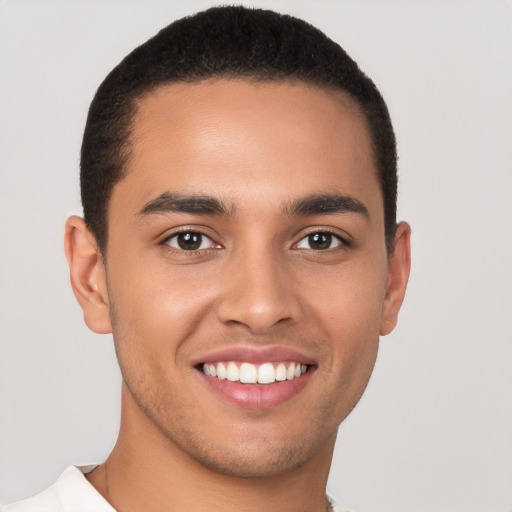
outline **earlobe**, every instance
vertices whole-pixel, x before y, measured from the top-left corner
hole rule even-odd
[[[388,262],[388,275],[385,299],[384,300],[381,322],[380,334],[384,336],[390,333],[395,327],[398,319],[398,315],[404,298],[410,271],[411,262],[410,243],[411,229],[407,223],[402,222],[398,224],[395,236],[393,250]]]
[[[65,228],[65,251],[70,271],[70,279],[73,291],[82,308],[85,322],[90,329],[101,334],[111,333],[111,327],[109,307],[109,302],[105,269],[101,253],[94,237],[85,224],[84,220],[77,216],[72,216],[67,220]]]

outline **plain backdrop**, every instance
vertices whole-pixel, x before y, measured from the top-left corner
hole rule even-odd
[[[358,512],[512,512],[512,4],[504,0],[408,0],[268,1],[242,2],[294,14],[313,23],[342,45],[379,86],[388,103],[398,136],[401,180],[399,215],[413,226],[413,272],[397,331],[382,340],[379,359],[365,397],[341,428],[328,489],[340,501]],[[110,337],[88,332],[70,288],[62,246],[63,226],[67,215],[81,212],[78,183],[79,148],[89,102],[103,77],[124,55],[174,19],[214,4],[209,1],[109,1],[3,0],[0,9],[0,503],[26,497],[51,484],[67,465],[104,460],[115,441],[119,419],[120,377]]]

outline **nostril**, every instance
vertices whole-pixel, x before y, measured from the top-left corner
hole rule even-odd
[[[236,272],[234,278],[230,277],[225,279],[226,287],[222,289],[222,294],[217,297],[215,311],[218,318],[224,324],[233,326],[244,325],[251,331],[255,333],[267,333],[269,329],[293,323],[299,320],[302,314],[302,308],[300,299],[292,279],[288,279],[284,274],[276,269],[274,260],[270,261],[265,264],[261,260],[255,261],[252,257],[250,262],[243,261],[245,273]]]

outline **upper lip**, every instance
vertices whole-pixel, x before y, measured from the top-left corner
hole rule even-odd
[[[210,352],[202,356],[193,359],[192,364],[194,366],[204,363],[212,363],[224,361],[235,361],[248,362],[254,364],[262,364],[268,362],[276,362],[292,361],[307,365],[315,364],[314,360],[306,355],[296,350],[281,346],[274,345],[272,346],[238,346],[228,347]]]

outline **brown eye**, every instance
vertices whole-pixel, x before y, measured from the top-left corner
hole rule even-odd
[[[300,240],[296,247],[299,249],[311,249],[320,251],[325,250],[331,249],[339,246],[342,242],[340,238],[328,232],[318,232],[308,235]]]
[[[166,243],[172,247],[185,251],[194,251],[211,248],[213,244],[212,240],[204,234],[197,232],[181,232],[169,238]]]

